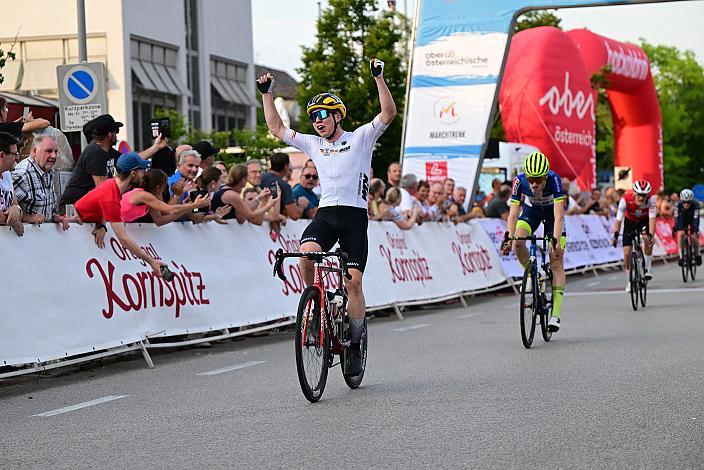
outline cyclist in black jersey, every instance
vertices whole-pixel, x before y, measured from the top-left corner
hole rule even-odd
[[[699,232],[699,217],[700,203],[694,198],[694,194],[691,189],[685,188],[680,193],[680,200],[676,203],[674,213],[675,222],[673,229],[673,234],[676,238],[680,255],[678,263],[681,267],[684,263],[682,250],[683,238],[685,229],[689,228],[694,236],[691,237],[691,241],[695,255],[695,261],[698,267],[702,265],[702,259],[697,235]]]
[[[257,79],[257,87],[262,94],[265,118],[270,132],[284,142],[305,152],[314,161],[320,177],[321,195],[318,212],[303,234],[301,240],[301,251],[328,251],[338,240],[341,249],[349,254],[348,268],[353,279],[345,281],[349,298],[350,334],[351,342],[345,375],[356,376],[363,370],[359,344],[362,337],[366,305],[362,289],[362,278],[367,258],[367,206],[373,149],[377,140],[396,116],[396,106],[383,77],[384,62],[373,58],[370,63],[370,69],[378,90],[381,112],[370,122],[349,133],[342,128],[342,121],[346,116],[347,110],[341,99],[332,93],[324,93],[314,96],[309,102],[306,110],[317,135],[308,135],[286,128],[276,110],[272,93],[274,78],[270,72]],[[301,257],[301,266],[305,284],[313,284],[313,262]]]

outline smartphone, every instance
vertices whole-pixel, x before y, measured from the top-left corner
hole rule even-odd
[[[153,138],[157,138],[159,134],[166,138],[170,138],[170,122],[169,118],[160,118],[158,119],[153,119],[150,121],[150,125]]]
[[[276,183],[273,183],[269,188],[271,193],[271,197],[275,199],[278,195],[277,194],[277,187]]]
[[[30,107],[28,106],[24,106],[23,113],[23,117],[25,117],[29,115],[30,111]]]
[[[198,196],[204,196],[208,194],[209,193],[205,190],[196,189],[196,190],[191,191],[189,194],[190,201],[194,203]],[[206,207],[192,209],[194,213],[204,212],[208,212],[209,208],[208,206],[204,206]]]

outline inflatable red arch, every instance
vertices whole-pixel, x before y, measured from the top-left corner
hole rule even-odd
[[[517,33],[512,39],[499,97],[502,118],[507,140],[535,145],[548,155],[552,166],[559,174],[575,180],[582,189],[592,188],[596,185],[595,120],[597,92],[591,88],[590,77],[609,65],[612,71],[606,74],[606,87],[614,124],[614,166],[631,167],[634,179],[648,179],[655,188],[663,188],[661,114],[647,56],[638,46],[615,41],[584,29],[565,32],[553,27],[537,27]]]

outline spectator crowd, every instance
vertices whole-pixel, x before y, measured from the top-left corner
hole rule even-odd
[[[48,132],[48,121],[27,116],[16,122],[6,124],[7,106],[0,99],[0,225],[7,225],[19,236],[23,236],[24,224],[57,223],[62,230],[68,230],[71,223],[94,223],[93,235],[98,246],[103,246],[108,224],[120,241],[159,273],[162,263],[152,258],[128,237],[124,224],[135,222],[163,225],[175,221],[226,224],[234,220],[260,225],[267,221],[275,231],[288,220],[312,219],[318,210],[320,191],[318,172],[312,160],[306,162],[296,182],[292,180],[292,166],[288,153],[273,153],[268,160],[268,171],[264,171],[263,162],[257,159],[229,166],[216,159],[220,150],[207,141],[171,148],[167,139],[159,135],[150,147],[139,152],[119,153],[114,147],[122,124],[106,113],[84,125],[83,133],[88,143],[77,160],[65,189],[59,194],[55,185],[54,169],[58,156],[58,143],[54,133]],[[491,193],[468,195],[467,187],[457,186],[451,177],[437,182],[420,180],[413,174],[402,174],[401,164],[393,163],[388,166],[386,180],[371,178],[368,192],[368,213],[370,220],[391,221],[404,230],[429,222],[464,223],[475,218],[485,217],[507,219],[512,181],[493,180]],[[564,192],[568,195],[566,214],[596,214],[614,218],[622,192],[611,187],[584,192],[563,177]],[[677,193],[657,195],[658,216],[672,217]],[[20,137],[34,134],[28,155],[20,155]]]

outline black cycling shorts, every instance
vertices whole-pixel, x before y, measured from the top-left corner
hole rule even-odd
[[[348,267],[364,272],[368,254],[368,239],[367,235],[368,221],[367,209],[348,206],[320,207],[315,217],[303,232],[301,239],[301,244],[308,242],[314,242],[320,245],[323,251],[329,251],[338,241],[342,251],[348,253]]]
[[[642,232],[644,228],[647,234],[649,232],[649,220],[647,219],[641,221],[635,222],[628,218],[624,218],[623,239],[623,246],[632,246],[635,236],[635,232]]]

